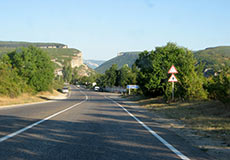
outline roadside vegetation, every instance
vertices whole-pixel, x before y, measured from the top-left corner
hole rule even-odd
[[[205,64],[198,63],[194,56],[193,52],[184,47],[180,47],[173,43],[169,43],[165,46],[161,47],[157,47],[153,50],[149,52],[145,51],[139,54],[139,57],[136,61],[131,68],[125,65],[119,70],[117,65],[113,64],[110,68],[105,71],[105,74],[100,74],[96,80],[97,84],[101,87],[108,87],[119,86],[124,88],[130,84],[134,85],[135,84],[140,86],[139,90],[135,92],[146,97],[156,97],[160,96],[163,97],[164,102],[172,102],[171,93],[172,87],[172,83],[168,82],[170,75],[168,71],[173,64],[176,68],[179,74],[176,74],[178,81],[175,85],[175,101],[210,100],[208,99],[218,100],[227,105],[229,104],[230,94],[230,66],[225,66],[218,70],[215,75],[209,77],[205,77],[203,72]]]
[[[165,117],[182,121],[186,128],[192,129],[197,134],[206,137],[210,137],[214,139],[220,139],[224,141],[223,145],[230,146],[230,69],[230,65],[219,65],[209,77],[204,76],[205,67],[210,67],[211,61],[208,64],[199,62],[194,57],[194,53],[186,48],[180,47],[173,43],[169,43],[165,46],[161,47],[156,47],[155,50],[141,52],[138,58],[131,68],[126,65],[124,65],[120,70],[115,63],[95,80],[101,88],[118,86],[126,88],[126,85],[133,84],[141,86],[138,90],[133,92],[131,96],[123,96],[156,113]],[[168,80],[170,76],[167,72],[173,64],[176,68],[179,74],[176,74],[178,81],[175,85],[175,98],[173,101],[171,97],[172,84]],[[202,58],[203,54],[199,57]]]
[[[24,93],[29,93],[33,94],[44,91],[52,91],[54,82],[54,67],[53,63],[47,53],[36,47],[31,46],[27,48],[19,48],[9,53],[2,55],[0,59],[0,95],[9,97],[14,98]]]

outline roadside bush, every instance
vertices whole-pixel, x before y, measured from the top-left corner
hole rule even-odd
[[[209,94],[209,98],[218,100],[225,104],[230,102],[230,67],[224,67],[221,72],[216,76],[214,76],[208,79],[206,84],[205,86],[207,89]]]
[[[9,62],[9,57],[5,55],[5,56],[1,58],[0,63],[0,93],[1,95],[5,95],[13,98],[18,96],[22,93],[29,90],[29,88],[26,84],[22,79],[17,73],[15,69],[12,68],[11,64],[7,63]]]

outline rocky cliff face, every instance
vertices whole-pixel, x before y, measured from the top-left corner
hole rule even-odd
[[[84,64],[83,63],[82,53],[81,52],[77,54],[75,54],[72,58],[72,59],[70,63],[71,63],[71,66],[72,68],[79,67]]]

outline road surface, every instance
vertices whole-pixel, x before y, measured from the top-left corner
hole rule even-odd
[[[187,143],[184,139],[172,132],[163,128],[159,127],[158,123],[141,117],[141,113],[128,107],[123,108],[122,102],[110,99],[105,93],[100,93],[87,90],[74,88],[72,87],[71,95],[68,99],[47,103],[5,108],[0,108],[0,160],[26,159],[31,160],[53,160],[57,159],[64,160],[129,160],[146,160],[151,159],[160,160],[189,159],[206,160],[211,158],[203,152]]]

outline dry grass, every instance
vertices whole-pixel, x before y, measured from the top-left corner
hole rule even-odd
[[[48,97],[56,96],[60,94],[59,92],[55,91],[51,92],[53,93],[49,92],[41,92],[38,94],[37,95],[33,95],[25,93],[20,96],[16,98],[12,98],[4,96],[0,96],[0,106],[13,105],[17,104],[21,104],[37,102],[42,102],[47,100],[51,98]]]
[[[136,100],[134,99],[139,105],[144,106],[150,110],[155,112],[165,117],[182,121],[188,128],[196,130],[198,134],[206,137],[210,137],[214,139],[219,139],[224,140],[224,142],[230,146],[230,106],[224,105],[222,103],[215,101],[208,101],[180,102],[176,102],[169,104],[164,103],[161,98],[157,98],[141,99],[136,98]]]

